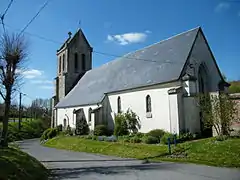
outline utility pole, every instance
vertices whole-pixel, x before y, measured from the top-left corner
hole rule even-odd
[[[18,126],[19,132],[21,128],[21,102],[22,98],[22,94],[20,91],[19,102],[19,115]]]
[[[22,92],[20,92],[19,99],[19,118],[18,127],[20,132],[21,126],[21,114],[22,106],[21,108],[22,104],[22,95],[27,95],[22,93]]]

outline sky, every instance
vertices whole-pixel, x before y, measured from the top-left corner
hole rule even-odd
[[[29,55],[27,61],[27,70],[23,73],[24,77],[23,84],[21,87],[21,91],[28,95],[23,98],[23,103],[28,104],[36,97],[49,98],[54,95],[54,86],[53,81],[57,74],[57,62],[56,51],[66,39],[70,30],[73,34],[81,27],[83,31],[94,51],[117,55],[120,56],[160,41],[169,37],[196,27],[201,26],[217,62],[221,70],[229,80],[235,80],[240,79],[240,0],[129,0],[50,0],[46,7],[42,10],[35,20],[29,25],[24,34],[28,44],[28,49]],[[18,32],[24,27],[43,5],[47,1],[43,0],[14,0],[4,19],[6,30],[9,32]],[[98,67],[105,63],[114,59],[114,57],[93,53],[93,68]],[[10,0],[0,0],[0,15],[4,12]],[[3,34],[3,29],[0,25],[0,34]]]

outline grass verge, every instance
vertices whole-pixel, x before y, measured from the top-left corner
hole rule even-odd
[[[0,149],[0,179],[3,180],[47,180],[48,178],[48,172],[46,168],[38,161],[34,158],[23,152],[15,148],[2,148],[4,149]]]
[[[216,141],[215,138],[212,138],[178,144],[177,147],[172,146],[172,155],[168,155],[168,149],[166,145],[158,145],[136,144],[130,143],[110,142],[106,142],[90,140],[78,137],[70,137],[60,136],[46,142],[45,146],[82,152],[96,153],[100,154],[131,158],[142,159],[147,159],[153,161],[167,161],[188,162],[200,164],[204,164],[216,166],[229,167],[240,167],[240,138],[232,139],[228,139],[224,141]]]

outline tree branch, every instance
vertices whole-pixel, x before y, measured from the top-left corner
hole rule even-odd
[[[5,102],[6,98],[0,90],[0,94],[1,96],[4,100]]]

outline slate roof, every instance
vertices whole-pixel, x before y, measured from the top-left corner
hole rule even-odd
[[[55,107],[58,108],[76,106],[99,103],[104,98],[104,94],[110,92],[117,91],[150,85],[167,82],[179,79],[181,73],[185,63],[188,58],[190,52],[200,28],[199,27],[177,35],[152,45],[128,54],[107,63],[97,68],[90,70],[81,78],[77,84]]]

